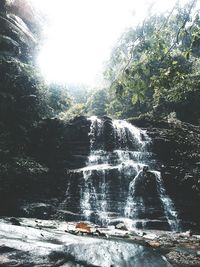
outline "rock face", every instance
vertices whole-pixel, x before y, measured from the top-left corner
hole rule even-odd
[[[29,59],[30,55],[35,47],[37,43],[37,42],[33,35],[21,19],[17,16],[13,14],[8,14],[4,13],[6,14],[1,14],[0,19],[1,26],[0,33],[0,47],[1,55],[10,56],[14,56],[24,61],[26,61]]]
[[[33,55],[38,43],[38,40],[34,30],[35,28],[40,29],[36,26],[39,24],[39,20],[37,21],[38,17],[34,17],[34,11],[28,3],[28,1],[21,1],[17,0],[13,1],[6,1],[2,0],[0,8],[0,21],[1,25],[0,32],[0,55],[6,57],[14,57],[25,62],[32,60],[32,55]]]
[[[1,191],[0,198],[1,202],[0,209],[1,213],[5,214],[11,212],[15,213],[17,209],[18,200],[25,196],[30,196],[36,186],[36,181],[39,176],[43,182],[47,179],[48,167],[44,166],[28,155],[29,139],[30,132],[33,125],[43,117],[46,113],[45,101],[44,98],[46,89],[33,64],[33,57],[38,45],[38,35],[34,33],[38,24],[35,17],[30,15],[31,8],[25,8],[27,1],[20,2],[19,0],[11,1],[2,0],[0,4],[0,74],[0,148],[0,171]]]
[[[16,148],[14,143],[12,148],[8,141],[2,140],[1,153],[2,151],[2,161],[0,165],[1,192],[0,196],[1,200],[0,210],[1,214],[8,215],[19,213],[18,206],[23,205],[23,201],[44,202],[52,205],[52,210],[57,201],[54,199],[53,202],[47,203],[48,199],[57,198],[62,197],[66,190],[67,169],[83,167],[89,152],[89,137],[88,139],[89,124],[85,117],[75,120],[67,125],[56,119],[52,119],[43,120],[34,127],[29,130],[25,136],[24,142],[21,143],[22,147]],[[31,208],[26,212],[27,208],[24,209],[24,215],[43,217],[41,210],[37,213],[38,207],[35,211]],[[43,211],[46,215],[46,206]]]
[[[32,129],[30,138],[31,140],[30,148],[30,152],[38,161],[42,162],[51,167],[55,169],[70,169],[82,167],[84,166],[89,152],[90,146],[89,136],[88,135],[90,126],[90,122],[84,117],[79,117],[68,123],[64,123],[64,122],[57,119],[50,119],[44,120],[37,124],[37,126]]]
[[[175,119],[171,121],[167,120],[145,119],[147,120],[136,120],[131,122],[139,126],[146,128],[149,135],[152,139],[152,150],[155,154],[158,163],[158,168],[160,168],[165,185],[168,193],[176,203],[176,206],[179,211],[183,226],[187,229],[192,228],[199,229],[200,213],[198,206],[199,206],[200,196],[200,181],[199,177],[200,169],[200,127],[185,123]]]

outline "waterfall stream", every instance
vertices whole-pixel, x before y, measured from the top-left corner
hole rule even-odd
[[[109,121],[109,126],[113,133],[109,136],[110,140],[106,139],[104,120],[95,117],[88,118],[91,123],[89,136],[90,138],[90,154],[87,162],[86,167],[73,171],[82,175],[82,183],[80,187],[80,209],[85,219],[106,224],[111,220],[118,218],[131,219],[133,228],[146,228],[147,223],[157,221],[156,216],[165,220],[171,230],[176,231],[180,229],[178,215],[173,202],[167,194],[161,175],[158,171],[154,170],[154,161],[149,148],[151,143],[151,139],[147,134],[145,130],[141,130],[125,121],[119,120]],[[106,142],[114,143],[111,149],[106,149]],[[158,216],[153,214],[159,214]]]
[[[167,195],[161,175],[161,173],[157,171],[152,171],[152,173],[154,173],[156,177],[157,184],[157,188],[160,196],[160,199],[162,203],[167,220],[170,226],[171,230],[176,231],[180,231],[181,229],[180,225],[180,221],[178,217],[178,213],[175,208],[174,204],[170,197]]]

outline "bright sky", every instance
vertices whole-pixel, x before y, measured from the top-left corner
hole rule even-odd
[[[108,60],[112,47],[123,31],[127,28],[135,25],[142,21],[146,14],[151,0],[56,0],[31,0],[49,16],[50,23],[44,27],[46,39],[38,58],[38,63],[45,78],[48,82],[52,81],[62,83],[83,83],[93,86],[97,80],[98,73],[102,72],[103,62]],[[154,11],[159,12],[170,10],[173,6],[176,0],[155,0]],[[182,3],[188,0],[181,0]]]

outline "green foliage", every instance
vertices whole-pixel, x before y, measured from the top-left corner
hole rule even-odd
[[[94,115],[98,116],[102,116],[106,115],[106,111],[107,99],[107,93],[106,89],[100,89],[102,90],[97,90],[93,92],[93,93],[89,98],[86,104],[86,111],[89,116]]]
[[[56,116],[61,112],[63,112],[67,110],[71,107],[72,103],[72,100],[70,96],[66,86],[52,83],[49,87],[49,99],[48,103],[51,108],[52,112],[53,115]]]
[[[62,120],[68,121],[74,119],[76,117],[81,116],[85,114],[85,105],[80,103],[78,104],[76,104],[72,105],[70,109],[65,112],[61,112],[59,115],[59,118]]]
[[[145,20],[143,24],[134,29],[130,29],[124,33],[113,51],[112,56],[105,72],[105,77],[111,82],[111,86],[109,90],[110,98],[107,108],[108,114],[117,117],[123,117],[138,116],[143,113],[152,112],[163,116],[175,110],[178,116],[185,120],[189,120],[188,116],[184,117],[185,112],[184,109],[192,105],[195,95],[198,100],[200,87],[199,86],[200,77],[199,73],[200,39],[200,20],[197,9],[195,11],[195,1],[190,1],[184,8],[180,8],[177,4],[169,14],[157,16],[155,15]],[[199,107],[195,106],[190,110],[195,117],[191,119],[197,123],[200,116]]]
[[[76,84],[70,84],[66,85],[66,87],[73,102],[74,103],[79,104],[77,103],[81,103],[83,104],[87,102],[88,96],[88,87],[84,85]]]
[[[8,59],[2,58],[0,61],[0,74],[1,72],[0,81],[0,121],[7,121],[7,123],[11,125],[16,124],[30,124],[40,118],[47,116],[49,111],[47,103],[48,103],[48,89],[40,75],[37,71],[33,66],[29,64],[25,64],[15,59]]]

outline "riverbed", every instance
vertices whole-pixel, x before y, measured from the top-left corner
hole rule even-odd
[[[132,232],[113,228],[101,229],[100,233],[107,232],[98,236],[94,234],[75,232],[69,229],[69,225],[73,226],[73,223],[62,222],[54,220],[41,220],[26,218],[1,218],[0,223],[0,266],[23,266],[27,267],[38,266],[36,267],[44,266],[46,267],[61,266],[65,267],[70,266],[96,266],[109,267],[113,266],[156,267],[185,266],[200,266],[199,248],[200,236],[194,236],[190,237],[185,234],[177,234],[173,235],[166,232]],[[180,265],[180,261],[185,259],[181,254],[186,255],[184,265]],[[194,265],[186,265],[190,263]]]

